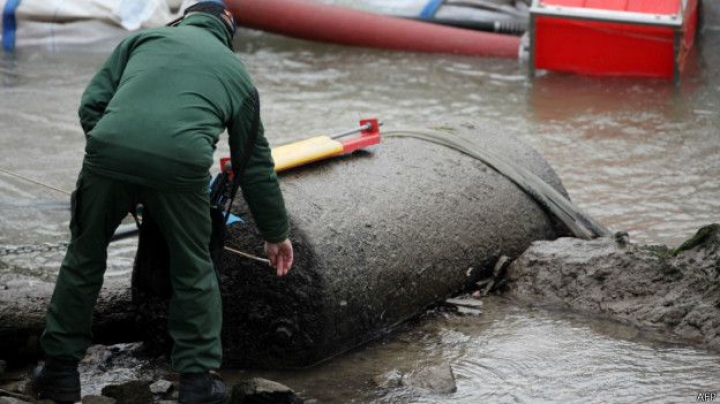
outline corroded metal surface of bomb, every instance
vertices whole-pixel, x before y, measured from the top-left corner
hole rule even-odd
[[[267,368],[303,367],[318,363],[379,336],[401,323],[420,314],[430,306],[466,288],[487,272],[501,255],[516,257],[536,239],[553,239],[565,231],[526,194],[504,176],[479,161],[444,147],[413,139],[392,138],[373,150],[296,169],[281,175],[281,183],[292,225],[291,237],[295,248],[295,263],[289,274],[279,279],[267,265],[228,253],[224,254],[219,265],[224,314],[223,333],[224,366]],[[472,128],[462,128],[461,135],[471,138],[488,150],[530,170],[562,193],[566,194],[556,174],[540,155],[514,137],[504,134],[486,134]],[[262,256],[262,241],[258,237],[246,208],[241,202],[234,210],[248,221],[232,227],[226,245]],[[140,300],[142,328],[148,330],[150,345],[168,347],[169,341],[164,337],[164,307],[143,296]],[[148,265],[138,260],[136,271]]]

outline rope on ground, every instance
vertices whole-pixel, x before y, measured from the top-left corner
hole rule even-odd
[[[0,172],[4,173],[4,174],[18,178],[30,183],[44,187],[64,194],[70,196],[71,192],[57,188],[47,184],[37,181],[0,167]]]
[[[498,155],[483,149],[476,143],[464,138],[436,131],[420,130],[394,130],[384,132],[385,138],[400,137],[413,138],[448,147],[483,162],[510,180],[534,199],[540,206],[560,220],[572,233],[575,237],[587,239],[610,236],[610,231],[583,212],[563,195],[539,177],[528,170]]]

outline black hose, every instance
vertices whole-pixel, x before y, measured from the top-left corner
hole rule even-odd
[[[115,233],[110,240],[111,243],[117,241],[129,238],[138,236],[141,230],[134,225],[133,224],[131,229],[119,229]]]
[[[414,20],[459,28],[487,32],[491,32],[514,35],[518,36],[523,34],[527,29],[527,24],[516,22],[488,21],[458,20],[453,19],[437,18],[429,19],[413,18]]]
[[[451,137],[444,133],[424,130],[397,130],[384,132],[385,138],[400,137],[410,137],[448,147],[481,161],[509,179],[534,199],[541,207],[561,221],[576,237],[587,239],[598,237],[606,237],[610,235],[610,231],[583,212],[563,195],[543,180],[525,168],[481,148],[470,140],[459,137]]]

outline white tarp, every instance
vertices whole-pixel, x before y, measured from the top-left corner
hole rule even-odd
[[[170,8],[165,0],[22,0],[16,12],[17,21],[33,21],[63,23],[89,19],[104,20],[121,26],[128,30],[135,30],[140,28],[163,25],[171,19]]]
[[[52,51],[73,50],[94,51],[106,49],[116,43],[130,31],[164,25],[175,17],[171,10],[178,10],[181,0],[21,0],[14,13],[16,24],[14,46],[19,49],[40,47]],[[0,5],[5,11],[12,0],[0,0]],[[0,29],[0,32],[7,34],[8,30]]]

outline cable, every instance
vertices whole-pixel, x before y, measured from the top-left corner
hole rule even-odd
[[[71,192],[66,191],[32,179],[25,177],[21,175],[0,167],[0,172],[4,173],[11,176],[16,177],[30,183],[44,187],[64,194],[70,196]]]

